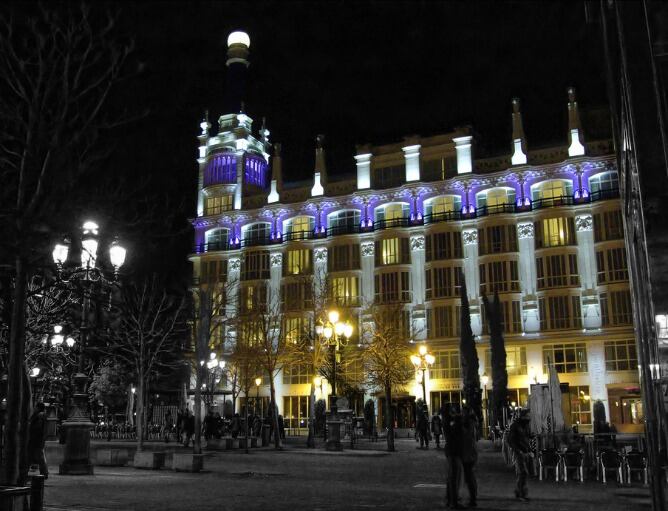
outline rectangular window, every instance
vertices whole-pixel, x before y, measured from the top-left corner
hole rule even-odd
[[[240,286],[240,303],[241,313],[247,313],[264,310],[267,304],[267,287],[265,283],[257,283],[248,285],[248,284]]]
[[[581,313],[580,296],[574,296],[564,295],[562,296],[551,296],[539,299],[539,309],[541,330],[554,329],[568,329],[581,328]]]
[[[576,245],[574,222],[573,217],[556,217],[542,220],[534,223],[535,231],[535,248],[537,249],[560,246]]]
[[[436,306],[427,310],[427,333],[429,338],[432,339],[447,337],[453,337],[459,334],[459,316],[460,306],[444,305],[442,306]]]
[[[332,277],[330,280],[330,298],[333,303],[341,307],[357,307],[361,306],[361,300],[359,282],[359,277]]]
[[[479,255],[485,255],[499,253],[514,252],[518,251],[516,226],[514,225],[503,225],[486,227],[478,230],[478,243]]]
[[[495,292],[514,292],[520,290],[519,280],[518,265],[517,261],[496,261],[479,265],[480,283],[480,294],[491,294]]]
[[[283,408],[284,426],[289,429],[308,428],[309,412],[309,396],[284,396],[283,401]]]
[[[281,295],[283,311],[292,311],[305,310],[311,308],[313,304],[312,297],[312,282],[288,282],[281,285]]]
[[[396,165],[394,166],[390,166],[379,168],[374,168],[372,174],[372,189],[383,189],[396,187],[401,185],[406,181],[405,166],[403,165]]]
[[[638,362],[635,339],[627,339],[629,340],[609,341],[605,341],[605,358],[607,371],[618,371],[637,370]]]
[[[505,333],[518,333],[523,332],[521,310],[521,303],[519,300],[505,301],[501,301],[502,315],[502,328]],[[486,311],[484,305],[481,309],[482,332],[485,335],[489,334],[489,330],[488,323],[486,319]]]
[[[633,316],[632,311],[630,291],[628,289],[623,291],[618,291],[610,292],[610,305],[611,309],[610,314],[612,326],[623,325],[628,325],[632,324]]]
[[[411,301],[410,286],[410,272],[389,272],[374,275],[374,283],[375,299],[376,303],[406,303]]]
[[[312,325],[309,317],[298,316],[300,317],[284,317],[282,327],[284,335],[285,335],[286,343],[292,344],[296,344],[306,337],[310,335]]]
[[[607,250],[600,250],[596,252],[597,278],[597,283],[602,284],[608,282],[628,281],[628,271],[626,257],[626,251],[624,247],[619,247]]]
[[[510,346],[506,346],[506,364],[507,374],[511,376],[527,375],[526,347]],[[491,350],[486,348],[485,355],[485,367],[488,368],[492,367],[491,360]]]
[[[410,264],[410,259],[409,238],[388,238],[375,242],[375,263],[376,267],[397,264]]]
[[[313,375],[308,364],[289,364],[282,367],[283,380],[283,384],[310,384],[312,380]]]
[[[459,267],[440,267],[431,269],[425,270],[426,284],[426,299],[429,300],[438,298],[455,297],[459,296],[463,272],[463,268]]]
[[[201,262],[200,271],[200,284],[215,284],[225,282],[227,275],[227,260],[205,260]]]
[[[249,251],[244,253],[244,257],[242,263],[240,279],[243,280],[268,279],[270,278],[270,255],[268,251]]]
[[[624,235],[623,220],[621,210],[615,210],[594,214],[593,217],[595,242],[623,239]]]
[[[461,259],[463,256],[461,232],[440,232],[425,236],[425,257],[427,262],[434,261],[454,259]]]
[[[298,249],[294,250],[288,250],[283,259],[283,276],[294,275],[304,275],[312,273],[312,253],[310,249]]]
[[[207,197],[205,204],[205,215],[216,215],[233,209],[233,194],[228,194],[226,195],[217,196],[211,197]]]
[[[572,286],[579,286],[579,277],[576,254],[562,254],[536,258],[537,282],[537,289],[543,289]]]
[[[553,363],[558,373],[580,373],[587,372],[588,368],[587,361],[587,353],[585,343],[571,343],[567,344],[561,344],[543,345],[542,351],[543,355],[543,372],[548,375],[550,363]]]
[[[433,159],[423,161],[420,175],[422,181],[439,181],[455,175],[457,166],[456,161],[456,157],[447,157],[443,158]]]
[[[337,245],[329,247],[327,260],[328,272],[359,270],[360,268],[360,248],[359,244],[353,244],[351,245]]]
[[[574,425],[592,425],[591,401],[591,397],[589,393],[589,386],[585,385],[581,385],[579,386],[569,386],[569,393],[571,412],[571,423]]]
[[[449,349],[447,350],[436,350],[433,354],[435,358],[435,362],[430,371],[430,377],[433,379],[459,379],[461,374],[460,357],[459,350],[455,349]]]

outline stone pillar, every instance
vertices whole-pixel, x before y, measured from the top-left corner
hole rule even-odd
[[[472,136],[468,135],[468,136],[457,137],[452,139],[454,140],[457,160],[457,174],[464,174],[472,172]]]
[[[283,253],[278,251],[276,252],[271,252],[270,257],[270,279],[268,293],[268,300],[269,310],[273,313],[278,312],[280,305],[280,297],[281,295],[280,290],[282,275],[282,265]]]
[[[315,294],[314,299],[320,301],[324,292],[327,292],[324,288],[327,274],[327,267],[328,253],[326,247],[317,247],[313,249],[314,273],[314,290]]]
[[[416,181],[420,181],[420,151],[421,145],[417,144],[408,146],[402,148],[405,158],[405,168],[406,182]]]
[[[242,193],[243,187],[244,165],[244,151],[236,151],[236,156],[237,174],[236,185],[234,191],[234,210],[242,210]]]
[[[412,319],[413,335],[415,340],[425,340],[427,336],[427,331],[425,305],[425,237],[423,233],[410,235],[411,259],[412,305]]]
[[[597,288],[596,254],[594,244],[593,219],[590,213],[576,214],[575,221],[576,236],[578,247],[578,271],[580,276],[582,293],[582,313],[583,327],[586,329],[596,329],[601,327],[601,321],[600,304],[598,299]]]
[[[605,406],[606,414],[606,420],[610,421],[610,414],[608,397],[606,384],[605,353],[604,344],[602,341],[595,340],[587,342],[587,354],[588,372],[590,376],[590,391],[589,389],[592,411],[593,414],[593,405],[596,400],[601,400]]]
[[[229,317],[233,317],[239,312],[236,310],[237,304],[237,299],[239,290],[240,278],[241,259],[238,257],[233,257],[228,259],[228,269],[227,282],[226,284],[228,296],[226,302],[226,315]]]
[[[474,335],[481,335],[482,331],[482,326],[480,310],[479,291],[478,249],[478,236],[477,229],[473,228],[463,229],[462,233],[464,249],[464,274],[469,300],[472,331]]]
[[[357,169],[357,189],[366,189],[370,188],[371,182],[371,153],[363,153],[355,156],[356,163]]]
[[[537,283],[536,274],[534,224],[531,222],[522,222],[517,225],[517,233],[519,249],[519,262],[520,286],[522,294],[522,316],[523,332],[530,333],[538,332],[540,328],[540,324],[536,291]]]
[[[361,258],[361,268],[362,272],[361,279],[361,283],[362,299],[363,303],[372,303],[374,299],[374,249],[375,251],[374,241],[363,241],[360,246]]]

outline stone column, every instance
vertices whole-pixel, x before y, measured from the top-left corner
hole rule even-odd
[[[578,270],[580,277],[580,283],[582,291],[582,313],[583,327],[586,329],[596,329],[601,327],[601,320],[600,305],[597,292],[597,281],[596,256],[594,244],[593,219],[591,213],[584,213],[576,216],[575,221],[576,236],[578,247]]]
[[[282,270],[282,262],[283,256],[282,252],[270,252],[270,279],[268,293],[268,300],[269,310],[273,313],[279,311],[280,305]]]
[[[322,294],[327,291],[324,288],[325,282],[327,275],[327,263],[328,253],[326,247],[317,247],[313,249],[314,273],[314,292],[315,294],[314,299],[321,301]]]
[[[469,299],[471,323],[472,333],[477,336],[481,335],[482,331],[482,326],[480,310],[479,291],[478,248],[478,234],[477,229],[473,228],[464,229],[462,233],[464,249],[464,267],[463,271],[466,282],[467,292]]]
[[[372,153],[365,153],[363,154],[359,154],[355,156],[356,163],[357,169],[357,190],[370,188],[371,180],[371,161]]]
[[[534,333],[539,331],[540,327],[536,289],[537,285],[535,255],[535,245],[534,224],[531,222],[522,222],[517,225],[517,231],[519,254],[519,262],[520,286],[522,294],[522,314],[523,332],[530,333]]]
[[[424,340],[427,336],[427,331],[425,307],[425,237],[423,233],[411,235],[410,239],[411,257],[412,306],[412,324],[415,340]]]
[[[416,181],[420,181],[420,149],[421,145],[417,144],[408,146],[402,148],[405,156],[405,170],[406,182]]]
[[[361,283],[362,299],[363,303],[372,303],[374,299],[374,249],[375,251],[374,241],[363,241],[360,246],[361,260],[361,268],[362,272],[361,279]]]

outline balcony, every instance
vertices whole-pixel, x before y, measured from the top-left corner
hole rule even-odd
[[[272,244],[278,241],[277,240],[273,240],[268,236],[253,236],[242,239],[240,245],[241,247],[264,246]],[[278,242],[280,242],[279,238]]]
[[[204,243],[199,244],[194,247],[194,253],[204,253],[209,252],[229,250],[235,248],[230,244],[228,240],[224,241]]]
[[[312,239],[316,236],[313,230],[309,231],[296,231],[283,233],[282,237],[283,241],[292,241],[307,240]]]
[[[548,198],[538,199],[532,201],[531,206],[532,210],[540,209],[563,206],[568,206],[572,205],[576,203],[574,197],[569,195],[570,196],[564,196]]]
[[[601,190],[594,192],[590,193],[589,198],[590,202],[595,202],[601,200],[615,199],[620,197],[620,192],[619,188],[615,188],[607,190]]]
[[[515,204],[511,203],[505,203],[507,204],[502,204],[487,206],[482,206],[476,209],[476,216],[480,217],[497,214],[509,213],[513,213],[517,212],[517,208]]]
[[[427,224],[443,222],[460,220],[464,217],[460,211],[449,211],[433,214],[429,214],[424,216],[424,223]]]
[[[413,224],[409,217],[398,218],[385,220],[379,220],[374,223],[374,230],[382,230],[387,228],[404,227],[409,227]]]
[[[412,291],[394,291],[396,292],[377,293],[374,300],[376,304],[388,304],[411,303],[412,301]]]
[[[331,306],[345,308],[350,308],[361,307],[362,303],[362,296],[336,296],[334,297],[330,297],[329,301]]]
[[[337,226],[331,227],[327,229],[327,236],[333,236],[347,234],[356,234],[362,232],[359,223],[355,223],[353,224],[348,224]]]

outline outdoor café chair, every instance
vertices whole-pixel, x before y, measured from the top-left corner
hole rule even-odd
[[[633,472],[639,472],[643,474],[643,483],[646,487],[648,484],[648,476],[647,459],[644,453],[642,453],[634,449],[633,451],[627,452],[624,457],[624,466],[626,474],[626,482],[631,485],[632,475]]]
[[[623,475],[623,460],[621,455],[617,451],[609,450],[603,450],[598,453],[598,462],[600,466],[600,470],[603,484],[607,484],[607,480],[606,475],[610,470],[615,472],[618,484],[623,484],[624,480]]]
[[[539,451],[538,457],[539,467],[539,480],[542,481],[548,469],[553,469],[555,473],[555,481],[558,482],[560,477],[560,469],[561,461],[559,453],[554,449],[546,449]]]
[[[561,456],[563,479],[566,483],[568,480],[568,470],[571,469],[575,470],[577,474],[579,482],[584,482],[584,450],[566,450],[562,452]]]

